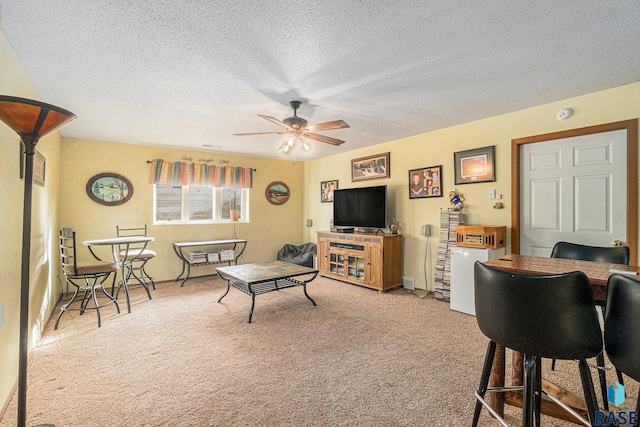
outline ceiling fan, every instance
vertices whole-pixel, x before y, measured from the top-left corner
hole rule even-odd
[[[233,135],[240,136],[272,134],[289,134],[280,147],[286,154],[294,145],[295,141],[300,141],[304,150],[307,151],[312,147],[303,139],[303,137],[337,146],[345,142],[345,141],[329,137],[315,133],[317,131],[321,131],[347,128],[351,127],[347,123],[341,120],[330,121],[308,126],[308,120],[297,116],[297,109],[301,106],[301,101],[289,101],[294,112],[293,116],[287,118],[282,121],[270,116],[260,115],[259,116],[271,122],[284,128],[285,129],[278,132],[268,132],[238,133]]]

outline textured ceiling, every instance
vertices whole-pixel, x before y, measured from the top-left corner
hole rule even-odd
[[[77,114],[78,119],[59,130],[64,137],[189,148],[276,158],[292,157],[278,151],[283,135],[233,137],[233,133],[278,131],[279,127],[259,117],[258,113],[282,120],[291,115],[290,100],[304,101],[298,114],[313,123],[342,119],[352,127],[319,133],[347,141],[339,147],[312,141],[313,148],[308,154],[296,149],[297,160],[322,157],[625,84],[640,81],[640,0],[531,1],[491,0],[480,1],[426,0],[327,0],[323,1],[241,0],[205,1],[193,0],[2,0],[2,28],[43,101],[61,106]]]

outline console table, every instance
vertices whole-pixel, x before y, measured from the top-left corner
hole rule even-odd
[[[175,253],[182,262],[182,270],[175,280],[178,281],[184,274],[184,277],[180,286],[182,287],[189,278],[191,273],[191,267],[196,267],[214,264],[227,263],[230,267],[232,262],[237,265],[239,259],[242,255],[246,247],[247,240],[241,239],[226,239],[222,240],[210,240],[186,242],[173,242],[173,248]],[[217,246],[231,246],[234,251],[234,260],[224,260],[212,262],[206,261],[194,263],[190,262],[187,254],[183,251],[187,248]]]

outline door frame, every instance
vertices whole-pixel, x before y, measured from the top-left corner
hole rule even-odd
[[[637,265],[638,233],[638,118],[629,120],[603,124],[533,136],[513,139],[511,145],[511,161],[512,165],[511,176],[511,195],[513,206],[511,218],[511,251],[515,254],[520,254],[520,232],[521,210],[520,200],[521,194],[520,188],[521,184],[521,164],[520,147],[525,144],[545,142],[552,140],[619,130],[626,130],[627,134],[627,231],[626,239],[630,250],[630,264]]]

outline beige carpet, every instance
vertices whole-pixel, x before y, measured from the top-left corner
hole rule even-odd
[[[316,279],[307,289],[319,306],[313,307],[298,287],[258,296],[252,324],[246,323],[251,298],[233,288],[221,304],[216,302],[227,286],[217,278],[189,280],[182,289],[174,282],[159,283],[150,301],[139,288],[133,291],[132,313],[127,314],[123,297],[121,314],[117,315],[114,306],[103,309],[103,326],[98,329],[95,314],[65,313],[56,332],[51,321],[29,372],[28,425],[52,423],[59,427],[88,426],[470,426],[474,402],[473,392],[477,386],[487,341],[477,328],[475,317],[449,310],[448,303],[429,298],[421,299],[400,288],[386,294],[328,279]],[[551,373],[545,364],[545,377],[579,393],[577,365],[573,362],[559,362],[557,371]],[[16,403],[14,397],[0,423],[1,427],[16,425]],[[519,408],[508,408],[509,422],[519,425]],[[484,410],[481,426],[498,425]],[[574,425],[545,418],[544,426]],[[637,396],[637,384],[630,384],[630,393]],[[624,405],[629,409],[635,405],[628,400]]]

